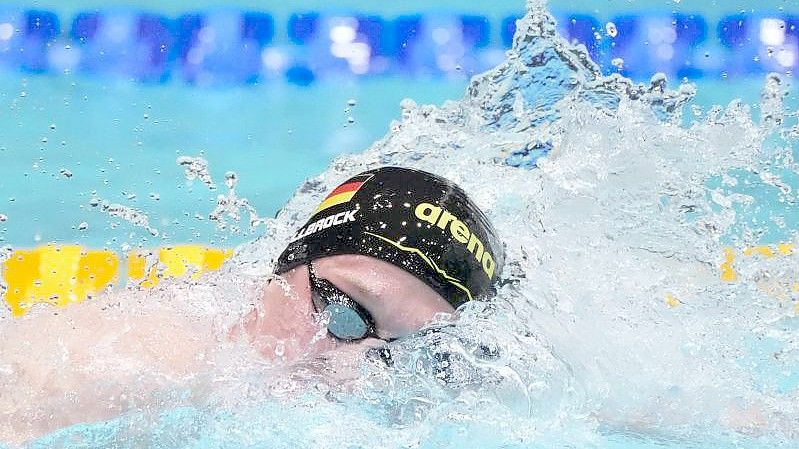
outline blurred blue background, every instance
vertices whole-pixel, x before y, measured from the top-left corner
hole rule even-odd
[[[278,2],[274,1],[186,2],[139,1],[134,5],[114,0],[102,2],[71,1],[0,4],[0,245],[31,246],[51,241],[117,248],[196,242],[227,246],[252,238],[244,222],[239,233],[219,229],[207,219],[219,193],[227,193],[222,181],[227,170],[239,174],[238,194],[248,198],[261,215],[273,215],[302,180],[319,172],[338,154],[361,151],[386,133],[391,120],[399,116],[399,101],[407,96],[423,104],[461,98],[470,77],[498,64],[511,44],[516,19],[524,13],[524,0],[482,2],[428,1],[380,2],[360,0]],[[685,80],[699,84],[698,104],[727,103],[735,97],[756,105],[764,74],[775,71],[791,78],[799,63],[799,6],[794,2],[767,0],[758,2],[678,0],[604,1],[550,1],[563,37],[584,44],[603,70],[646,82],[656,71],[668,74],[672,86]],[[144,211],[159,236],[102,213],[90,205],[95,197]],[[175,160],[183,154],[207,159],[219,189],[213,192],[200,182],[187,182]]]

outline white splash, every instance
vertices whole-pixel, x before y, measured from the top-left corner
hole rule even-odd
[[[143,211],[116,203],[112,203],[106,200],[101,199],[97,197],[92,197],[89,204],[93,207],[99,206],[101,211],[112,217],[120,218],[134,226],[145,229],[151,236],[158,237],[161,233],[155,228],[150,226],[148,215]]]
[[[208,167],[208,161],[201,157],[180,156],[176,159],[177,164],[185,168],[185,177],[188,182],[198,179],[206,185],[210,190],[215,190],[216,186],[210,174]]]
[[[225,183],[229,192],[225,195],[218,195],[215,208],[209,215],[209,219],[217,222],[217,230],[228,230],[234,234],[240,233],[241,229],[237,223],[241,221],[242,216],[242,212],[248,213],[249,223],[248,233],[253,233],[259,225],[265,221],[263,218],[259,217],[256,210],[251,204],[247,198],[239,197],[235,189],[238,182],[238,175],[234,172],[227,172],[225,176]],[[229,220],[233,221],[232,225]]]

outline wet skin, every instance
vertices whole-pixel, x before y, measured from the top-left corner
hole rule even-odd
[[[378,337],[385,339],[401,337],[413,333],[429,323],[443,316],[455,314],[453,307],[431,288],[411,274],[392,264],[368,256],[358,255],[336,255],[313,261],[317,276],[331,282],[370,312],[375,322]],[[231,334],[235,338],[243,334],[262,356],[270,359],[279,358],[287,361],[336,349],[352,350],[364,346],[371,346],[382,342],[374,338],[351,343],[339,341],[329,335],[319,324],[318,315],[312,305],[307,265],[302,265],[282,274],[265,288],[258,307],[246,316],[242,326],[234,329]]]
[[[312,305],[307,266],[301,265],[267,284],[254,310],[229,332],[230,342],[221,341],[210,321],[186,318],[168,302],[147,301],[146,305],[112,311],[106,309],[120,299],[113,296],[80,304],[54,314],[46,313],[0,324],[0,368],[5,369],[0,381],[0,442],[15,445],[59,428],[82,422],[93,422],[111,418],[127,410],[130,404],[147,403],[152,392],[187,387],[199,392],[212,387],[204,384],[200,374],[210,370],[215,357],[231,350],[230,344],[243,343],[256,351],[255,357],[286,362],[320,358],[358,364],[366,348],[383,342],[375,338],[355,343],[340,342],[328,335]],[[452,314],[454,309],[427,285],[394,265],[365,256],[343,255],[314,260],[318,277],[327,279],[356,300],[373,315],[380,338],[399,337],[414,332],[441,313]]]

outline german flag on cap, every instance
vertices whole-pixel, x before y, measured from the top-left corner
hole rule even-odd
[[[361,187],[370,179],[375,175],[370,173],[356,176],[346,181],[331,192],[321,203],[314,213],[313,216],[331,207],[351,201],[354,196]]]

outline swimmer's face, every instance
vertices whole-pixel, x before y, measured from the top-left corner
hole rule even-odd
[[[375,335],[381,339],[401,338],[419,330],[431,322],[453,316],[454,308],[437,293],[413,275],[390,263],[364,255],[337,255],[313,260],[316,276],[329,282],[363,307],[371,316],[375,325]],[[281,274],[282,281],[269,283],[262,297],[261,306],[246,316],[243,326],[233,329],[231,335],[235,338],[243,332],[262,355],[268,358],[295,359],[302,356],[347,346],[352,347],[353,343],[335,339],[324,329],[320,329],[318,314],[312,303],[308,266],[302,265]],[[372,338],[357,342],[373,346],[377,341]]]
[[[319,259],[313,262],[317,277],[327,280],[366,310],[372,317],[375,327],[375,337],[386,340],[400,338],[415,332],[442,314],[451,314],[455,311],[451,305],[427,285],[409,273],[388,262],[362,255],[340,255]]]

